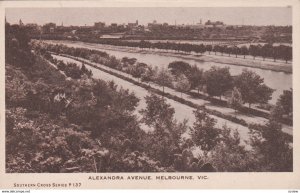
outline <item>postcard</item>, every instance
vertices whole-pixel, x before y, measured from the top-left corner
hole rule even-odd
[[[300,2],[291,0],[284,1],[276,0],[245,1],[237,0],[196,1],[192,0],[149,1],[126,0],[120,1],[0,1],[1,51],[0,158],[0,189],[107,189],[143,188],[252,189],[295,189],[300,188],[299,115],[299,85],[300,63],[299,52]]]

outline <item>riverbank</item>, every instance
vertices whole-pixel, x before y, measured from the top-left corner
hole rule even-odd
[[[169,50],[148,49],[144,49],[132,47],[126,47],[107,45],[102,44],[90,43],[79,41],[54,40],[47,40],[46,42],[58,44],[62,43],[65,44],[76,47],[75,43],[76,44],[80,43],[82,44],[86,44],[90,46],[96,46],[104,50],[114,50],[118,51],[135,53],[146,54],[153,54],[174,57],[184,59],[194,60],[198,62],[210,62],[230,65],[250,67],[251,68],[256,68],[265,70],[269,70],[277,72],[292,73],[292,63],[279,62],[279,61],[275,62],[267,60],[263,61],[263,60],[248,58],[251,56],[247,56],[245,59],[240,57],[240,56],[236,58],[234,55],[229,56],[225,54],[222,56],[219,52],[216,56],[214,52],[209,53],[205,53],[201,55],[189,54],[184,53],[180,52],[176,52]]]

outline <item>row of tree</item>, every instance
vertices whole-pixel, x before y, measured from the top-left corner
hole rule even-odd
[[[57,66],[57,69],[63,72],[68,77],[75,79],[79,79],[83,76],[85,75],[89,77],[93,76],[92,75],[92,71],[87,69],[84,63],[83,63],[80,65],[71,62],[65,63],[64,61],[53,58],[49,52],[45,52],[44,54],[42,53],[40,53],[43,57],[52,63]]]
[[[213,52],[216,54],[221,52],[221,55],[226,54],[229,56],[233,55],[236,57],[239,55],[241,55],[245,58],[246,55],[250,55],[254,59],[257,57],[262,57],[264,61],[267,58],[271,58],[275,61],[278,59],[284,60],[287,62],[292,60],[292,47],[284,45],[275,46],[271,44],[265,44],[263,45],[259,44],[255,45],[253,44],[249,46],[240,46],[242,47],[235,46],[216,44],[212,45],[208,44],[206,45],[202,44],[196,45],[198,44],[179,43],[167,42],[157,42],[153,43],[148,41],[134,41],[136,42],[131,41],[111,40],[98,40],[82,39],[85,41],[95,43],[105,44],[118,46],[137,47],[143,49],[154,49],[173,50],[173,51],[189,53],[193,52],[197,54],[202,54],[206,52],[210,54]]]

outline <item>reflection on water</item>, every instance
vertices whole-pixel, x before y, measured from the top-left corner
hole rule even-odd
[[[272,99],[268,102],[275,104],[280,94],[282,94],[283,90],[287,90],[292,88],[292,74],[288,74],[283,72],[276,72],[274,71],[248,67],[232,65],[210,62],[204,62],[198,61],[191,59],[185,59],[180,57],[172,56],[167,56],[155,54],[147,53],[135,53],[124,50],[113,50],[105,48],[103,45],[92,44],[80,42],[76,42],[72,43],[68,42],[69,46],[80,47],[86,47],[92,49],[96,49],[104,51],[111,55],[118,57],[116,58],[128,57],[132,57],[136,58],[139,62],[143,62],[150,65],[155,66],[163,67],[167,68],[168,64],[176,60],[179,60],[187,62],[192,65],[196,65],[200,68],[205,70],[209,69],[213,66],[222,67],[230,67],[230,71],[232,75],[236,75],[241,73],[244,68],[255,71],[258,75],[264,78],[265,84],[275,90],[272,96]]]

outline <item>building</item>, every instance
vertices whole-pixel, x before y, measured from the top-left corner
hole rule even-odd
[[[202,24],[202,19],[200,19],[199,23],[197,23],[194,25],[195,24],[191,25],[187,25],[184,27],[188,27],[188,28],[196,30],[194,29],[202,29],[206,26]]]
[[[105,23],[103,22],[95,22],[94,24],[94,28],[97,29],[101,29],[105,28]]]
[[[117,28],[118,26],[118,24],[116,23],[111,23],[111,27],[113,28]]]
[[[221,27],[225,27],[224,23],[220,21],[213,22],[209,20],[205,23],[205,27],[207,28],[211,28],[213,27],[216,28],[214,27],[220,28]]]
[[[156,19],[155,21],[154,19],[152,23],[148,23],[148,27],[147,25],[148,29],[152,30],[150,29],[160,29],[162,26],[167,27],[168,25],[168,23],[160,24],[162,23],[157,23]]]
[[[133,28],[138,26],[138,21],[137,19],[135,23],[128,23],[128,26],[127,24],[128,28]]]
[[[24,24],[20,18],[19,22],[19,26],[24,26]]]

